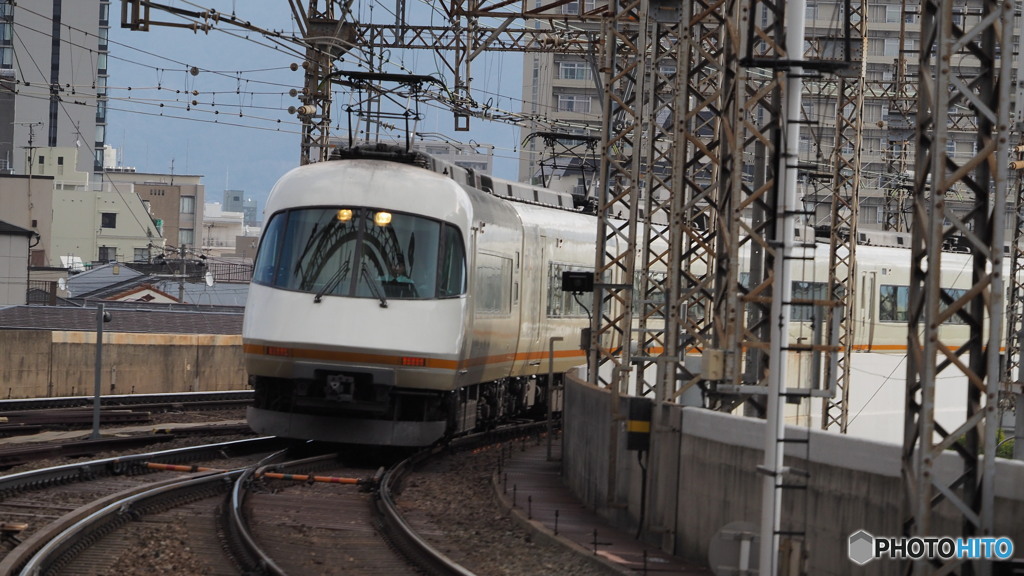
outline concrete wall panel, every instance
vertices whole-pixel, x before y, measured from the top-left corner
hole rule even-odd
[[[240,336],[160,334],[105,333],[100,387],[103,394],[133,394],[174,392],[238,390],[247,387]],[[0,377],[6,388],[2,393],[12,398],[92,395],[95,384],[96,334],[89,332],[0,331]]]
[[[635,452],[626,452],[624,426],[616,426],[617,462],[610,467],[611,394],[582,382],[577,373],[566,377],[564,480],[587,505],[625,531],[635,531],[642,522],[641,539],[664,550],[706,564],[711,539],[718,530],[732,521],[760,522],[762,477],[756,468],[763,463],[764,421],[665,403],[654,408],[650,454],[646,460],[650,472],[647,482],[646,514],[641,513],[640,468]],[[848,536],[861,528],[876,536],[900,536],[904,493],[901,475],[901,446],[787,426],[787,438],[810,438],[808,443],[787,444],[786,465],[809,473],[808,489],[784,491],[782,529],[805,532],[806,573],[818,575],[900,574],[899,562],[876,561],[859,568],[847,559]],[[1000,460],[996,464],[996,503],[995,536],[1009,536],[1024,551],[1024,462]],[[962,531],[959,513],[947,502],[935,507],[933,535],[956,536]],[[937,476],[948,485],[962,470],[962,461],[953,453],[944,454],[936,464]],[[611,485],[616,498],[607,498]]]
[[[590,508],[605,511],[609,496],[607,480],[611,413],[608,403],[609,393],[584,384],[565,387],[563,453],[563,467],[571,466],[574,470],[565,472],[565,477],[574,493]]]
[[[0,394],[5,398],[21,398],[28,397],[40,391],[46,394],[50,368],[50,338],[48,332],[10,330],[0,333]]]

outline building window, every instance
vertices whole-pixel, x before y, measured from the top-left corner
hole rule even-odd
[[[591,69],[588,63],[581,62],[559,62],[559,78],[570,80],[587,80],[591,78]]]
[[[149,248],[134,248],[134,262],[145,262],[149,260]]]
[[[194,229],[186,229],[184,228],[179,230],[179,246],[185,246],[194,245]]]
[[[194,196],[181,196],[180,201],[180,213],[185,214],[194,214],[196,209]]]
[[[899,38],[885,38],[883,41],[883,56],[892,57],[896,57],[899,53]]]
[[[117,213],[101,213],[101,228],[116,228],[116,221]]]
[[[579,14],[580,6],[580,2],[577,0],[562,5],[561,10],[561,14]],[[596,6],[596,0],[584,0],[583,6],[585,12],[592,12]]]
[[[116,261],[116,247],[100,246],[98,253],[98,260],[101,262],[112,262]]]
[[[565,112],[588,113],[591,111],[591,96],[587,95],[581,95],[563,94],[558,96],[558,110]]]

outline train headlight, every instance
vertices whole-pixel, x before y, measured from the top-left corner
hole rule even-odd
[[[350,209],[339,209],[337,213],[337,220],[343,222],[347,222],[351,220],[353,216],[353,211]]]
[[[392,218],[392,214],[384,211],[374,213],[374,221],[377,226],[385,226],[391,223]]]

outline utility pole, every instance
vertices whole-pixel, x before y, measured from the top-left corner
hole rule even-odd
[[[27,126],[29,131],[28,144],[26,148],[28,150],[27,161],[27,175],[31,178],[33,174],[34,154],[34,128],[37,126],[42,126],[44,122],[40,122],[14,122],[15,125]]]
[[[184,303],[184,288],[186,272],[186,263],[185,259],[186,253],[186,245],[182,244],[179,248],[180,264],[179,291],[179,303]]]
[[[35,229],[33,215],[33,187],[32,180],[33,176],[34,152],[34,128],[37,126],[42,126],[43,122],[15,122],[14,125],[20,125],[27,126],[29,131],[28,143],[27,166],[28,185],[27,190],[27,210],[28,208],[27,223],[29,228]]]

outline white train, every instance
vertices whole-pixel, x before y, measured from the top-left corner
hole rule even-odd
[[[562,271],[593,269],[595,219],[573,210],[572,196],[482,177],[422,155],[382,147],[351,152],[365,157],[330,161],[297,168],[282,177],[271,192],[243,326],[245,360],[256,397],[247,419],[257,433],[360,444],[427,446],[446,434],[487,425],[545,405],[550,338],[561,337],[554,350],[556,373],[586,361],[579,346],[580,328],[588,324],[587,313],[559,288]],[[521,201],[510,202],[499,196],[514,196]]]
[[[478,175],[428,157],[381,146],[348,151],[348,158],[299,167],[282,177],[271,192],[243,326],[246,365],[256,397],[247,419],[256,432],[286,437],[371,445],[426,446],[449,434],[488,425],[546,406],[549,345],[554,336],[554,373],[585,363],[579,331],[589,325],[588,312],[561,285],[562,272],[594,270],[596,219],[575,209],[572,196]],[[855,350],[897,352],[906,351],[909,250],[860,244],[857,249]],[[828,246],[823,244],[794,276],[794,298],[823,299],[828,267]],[[944,258],[944,283],[955,297],[970,281],[970,263],[965,255],[947,254]],[[792,338],[809,338],[814,309],[797,305],[792,311]],[[942,329],[968,332],[955,318]]]

